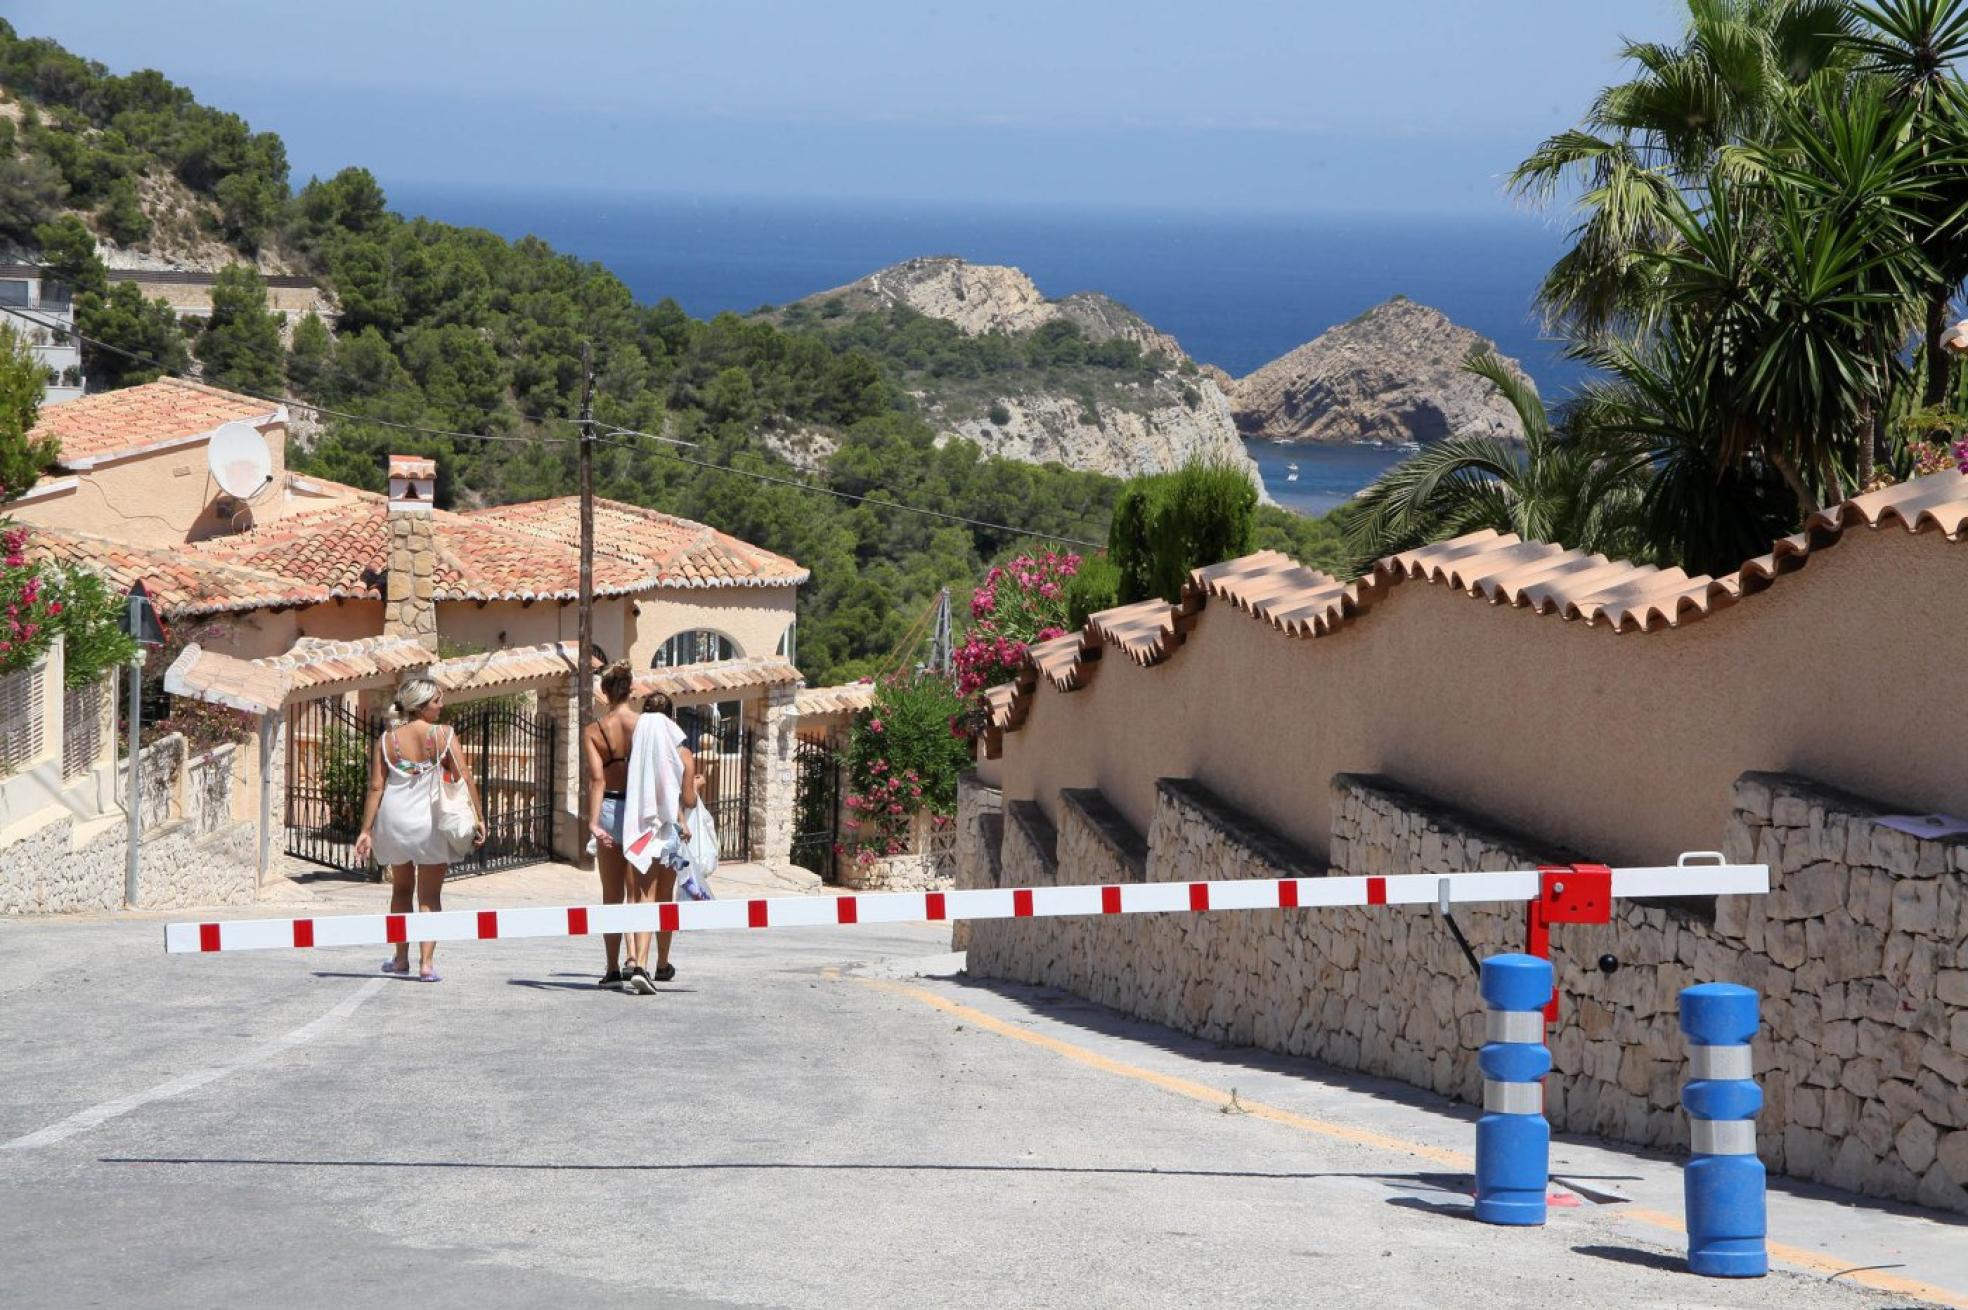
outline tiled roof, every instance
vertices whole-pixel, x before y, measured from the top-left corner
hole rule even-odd
[[[876,685],[870,680],[836,686],[801,689],[795,698],[795,712],[802,717],[858,712],[868,708],[872,703]]]
[[[1206,604],[1226,604],[1292,638],[1321,638],[1356,620],[1396,586],[1415,582],[1442,587],[1446,592],[1624,633],[1646,633],[1681,627],[1762,591],[1856,529],[1882,530],[1896,525],[1913,534],[1934,532],[1953,542],[1968,536],[1968,475],[1947,471],[1864,495],[1812,514],[1800,533],[1776,541],[1770,552],[1719,578],[1627,562],[1485,530],[1385,557],[1356,582],[1345,583],[1269,550],[1194,571],[1177,605],[1148,601],[1091,615],[1082,633],[1033,645],[1014,681],[986,693],[991,722],[985,748],[995,754],[1003,732],[1022,726],[1041,677],[1061,692],[1077,690],[1092,681],[1104,645],[1114,645],[1143,667],[1170,659]]]
[[[436,462],[433,458],[407,455],[390,455],[387,462],[387,476],[392,479],[405,480],[431,480],[436,478]]]
[[[800,682],[800,675],[791,663],[778,656],[764,656],[693,664],[650,670],[638,676],[633,685],[633,695],[640,696],[659,691],[672,696],[691,696],[761,686],[794,684]]]
[[[362,500],[336,504],[290,516],[246,533],[199,543],[191,549],[211,556],[323,585],[334,597],[381,599],[386,582],[389,510],[381,500]],[[579,594],[579,554],[470,516],[434,510],[430,519],[437,554],[434,600],[574,600]],[[598,555],[593,569],[596,595],[624,595],[652,585],[646,577],[620,560]]]
[[[803,584],[811,575],[794,561],[772,553],[702,524],[625,503],[599,498],[595,502],[595,538],[598,558],[605,556],[640,570],[654,579],[654,585],[679,587],[778,586]],[[494,524],[578,551],[579,542],[579,500],[574,496],[495,507],[471,512],[468,518]]]
[[[488,653],[453,657],[439,661],[431,667],[430,674],[448,693],[472,691],[568,676],[574,672],[577,642],[566,641],[503,649]]]
[[[188,644],[164,674],[164,688],[168,693],[208,701],[253,714],[264,714],[282,707],[293,687],[292,670],[205,650],[196,643]]]
[[[100,573],[112,589],[123,594],[138,580],[143,581],[166,618],[313,605],[331,598],[327,587],[181,550],[134,546],[87,534],[34,526],[29,533],[29,552],[32,557],[84,565]]]
[[[302,637],[285,653],[252,661],[267,668],[285,670],[292,676],[292,691],[313,690],[334,684],[385,684],[437,663],[436,652],[416,639],[400,635],[384,634],[347,641]]]
[[[43,409],[31,434],[36,438],[53,437],[60,443],[59,463],[69,468],[86,467],[105,459],[125,456],[209,433],[230,420],[248,421],[258,426],[285,420],[284,406],[197,383],[165,377],[146,384],[87,395]]]

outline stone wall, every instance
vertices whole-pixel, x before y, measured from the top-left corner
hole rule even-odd
[[[796,686],[775,685],[765,689],[753,738],[751,840],[753,861],[782,867],[791,863],[797,784],[798,715],[795,703]]]
[[[257,898],[257,821],[234,818],[242,783],[236,748],[228,747],[204,755],[188,757],[184,737],[173,734],[143,749],[139,764],[142,831],[138,906],[147,910],[246,904]],[[87,822],[63,816],[11,843],[0,857],[0,914],[42,914],[113,910],[124,906],[128,830],[122,814],[113,813]]]
[[[1759,1122],[1759,1152],[1771,1169],[1857,1191],[1968,1212],[1968,927],[1961,888],[1968,843],[1923,842],[1873,825],[1879,807],[1789,777],[1747,774],[1739,782],[1724,844],[1729,859],[1770,863],[1773,893],[1690,904],[1621,904],[1611,925],[1561,925],[1553,930],[1561,1019],[1550,1035],[1556,1069],[1547,1084],[1547,1113],[1555,1127],[1671,1150],[1686,1145],[1678,1099],[1686,1058],[1675,1015],[1679,989],[1700,980],[1740,981],[1764,993],[1764,1024],[1754,1049],[1767,1104]],[[1432,906],[975,923],[968,962],[973,973],[1055,986],[1207,1038],[1308,1056],[1477,1102],[1484,1016],[1472,969]],[[1400,874],[1525,868],[1574,858],[1551,844],[1506,832],[1378,777],[1342,775],[1332,781],[1332,874]],[[1321,875],[1316,859],[1192,781],[1161,779],[1142,872],[1154,881]],[[1126,826],[1096,793],[1061,791],[1056,859],[1043,860],[1044,817],[1030,801],[1007,803],[1000,885],[1128,881]],[[1456,916],[1479,956],[1523,948],[1524,909],[1463,907]],[[966,840],[960,885],[985,885],[992,872]],[[983,829],[979,789],[968,789],[958,824]]]

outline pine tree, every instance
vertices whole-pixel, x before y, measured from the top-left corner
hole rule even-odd
[[[0,501],[12,500],[27,492],[58,453],[52,439],[30,440],[28,435],[37,418],[45,380],[45,371],[24,340],[12,329],[0,323]]]
[[[268,310],[265,282],[253,267],[236,263],[220,271],[213,287],[211,315],[195,349],[209,382],[263,395],[278,393],[283,388],[286,357],[281,341],[280,318]]]

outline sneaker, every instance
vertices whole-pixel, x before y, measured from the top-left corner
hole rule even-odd
[[[611,969],[599,979],[597,986],[605,988],[612,987],[619,987],[623,981],[623,973],[618,969]]]
[[[673,964],[666,962],[659,966],[653,975],[653,981],[667,983],[675,978],[676,970]]]
[[[655,993],[655,988],[650,976],[643,968],[637,967],[629,971],[627,978],[627,987],[641,994],[650,995]]]

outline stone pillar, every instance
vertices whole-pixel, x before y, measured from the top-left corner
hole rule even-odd
[[[579,737],[579,689],[577,676],[569,675],[565,680],[538,691],[540,713],[554,722],[554,808],[552,849],[557,857],[584,869],[592,867],[594,859],[585,852],[588,840],[587,819],[580,806],[580,778],[584,763]]]
[[[392,455],[389,463],[388,542],[384,621],[384,634],[420,638],[435,647],[437,627],[434,593],[436,554],[432,516],[435,474],[434,460]]]
[[[751,843],[753,861],[773,865],[790,865],[797,783],[797,731],[799,719],[795,706],[798,685],[780,685],[767,688],[762,704],[763,711],[755,725],[752,762]]]

